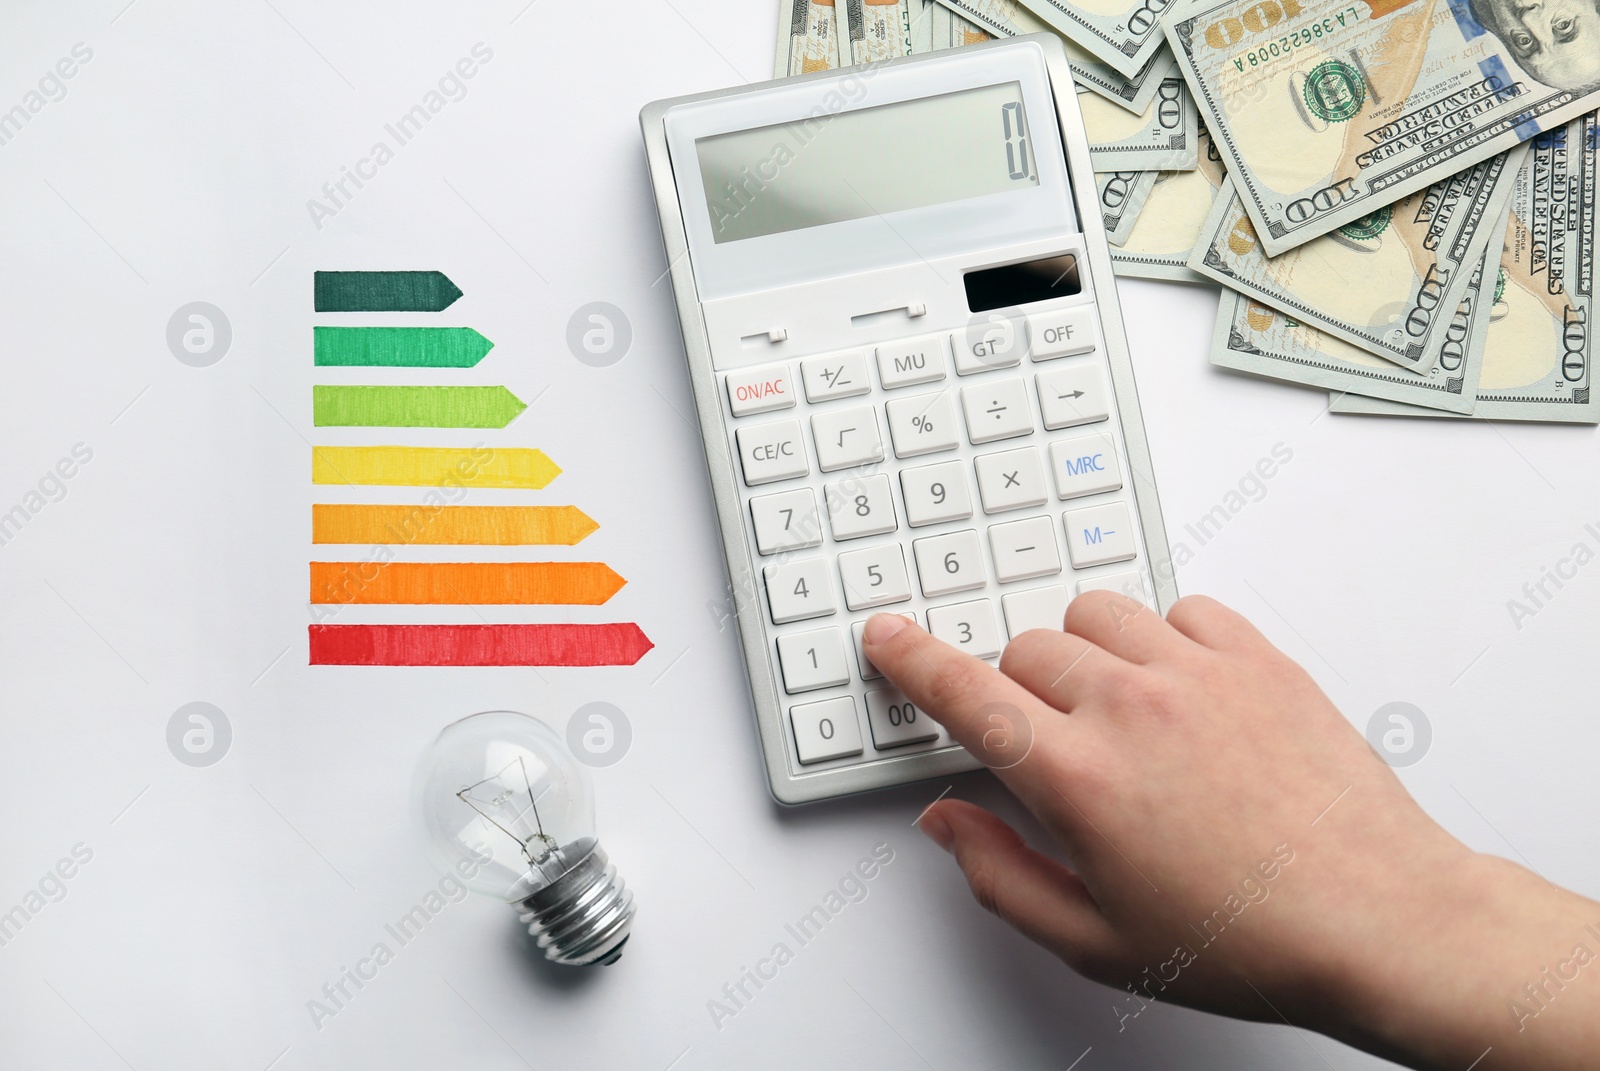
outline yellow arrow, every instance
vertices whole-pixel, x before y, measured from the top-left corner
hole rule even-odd
[[[598,524],[575,506],[455,506],[315,504],[313,508],[313,543],[328,544],[575,545],[598,528]]]
[[[335,447],[313,447],[312,482],[320,484],[340,484],[471,487],[542,489],[562,471],[539,449],[477,446],[465,449],[389,446]]]

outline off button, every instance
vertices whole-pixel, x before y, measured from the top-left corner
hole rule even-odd
[[[1088,353],[1095,350],[1099,343],[1095,308],[1091,304],[1050,313],[1030,316],[1028,320],[1031,356],[1035,362]]]

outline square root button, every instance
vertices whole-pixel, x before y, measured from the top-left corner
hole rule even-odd
[[[1113,502],[1098,506],[1066,512],[1063,516],[1070,558],[1075,569],[1133,559],[1136,555],[1136,542],[1130,514],[1126,502]]]

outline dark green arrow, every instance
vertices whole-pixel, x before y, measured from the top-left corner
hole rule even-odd
[[[379,312],[402,311],[435,312],[445,309],[462,295],[462,291],[443,273],[436,271],[318,271],[314,273],[314,309],[319,312]]]
[[[315,385],[314,392],[314,425],[322,426],[503,428],[526,409],[526,405],[503,386],[343,386]]]
[[[315,365],[320,366],[370,366],[468,368],[476,365],[493,347],[492,342],[471,328],[407,327],[314,327]]]

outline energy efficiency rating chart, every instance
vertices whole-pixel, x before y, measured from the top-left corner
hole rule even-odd
[[[654,645],[634,622],[526,624],[314,624],[309,627],[309,664],[356,666],[622,666],[636,664]],[[395,605],[422,607],[447,605],[600,606],[628,582],[605,562],[497,561],[402,562],[389,553],[378,559],[309,562],[310,606]],[[312,542],[321,545],[574,546],[599,529],[599,523],[574,505],[446,505],[436,491],[421,503],[313,503]],[[379,486],[451,489],[492,488],[543,491],[562,471],[541,449],[482,444],[467,448],[374,444],[312,447],[312,483],[321,486]],[[320,427],[506,430],[528,407],[503,384],[317,384],[312,387],[313,425]],[[314,365],[319,368],[421,368],[445,373],[476,369],[495,344],[473,328],[456,326],[318,326],[313,327]],[[437,313],[453,305],[464,292],[439,271],[330,271],[314,273],[314,301],[316,312]]]

